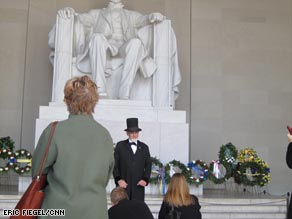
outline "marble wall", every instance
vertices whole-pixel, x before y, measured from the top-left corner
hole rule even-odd
[[[272,173],[272,183],[268,188],[270,192],[281,194],[291,190],[289,183],[292,177],[292,172],[285,166],[286,138],[286,124],[292,125],[292,118],[289,112],[292,106],[292,0],[171,0],[124,0],[124,4],[129,9],[147,13],[158,11],[170,18],[177,36],[179,59],[183,80],[180,87],[181,95],[177,101],[177,109],[187,111],[187,116],[190,126],[190,160],[199,158],[208,162],[217,158],[220,145],[232,141],[239,149],[248,146],[255,148],[261,156],[270,164]],[[49,50],[47,45],[48,33],[54,23],[57,10],[66,6],[71,6],[79,12],[85,12],[92,8],[99,8],[107,6],[106,0],[33,0],[1,0],[0,9],[0,72],[1,76],[0,97],[0,136],[11,136],[16,142],[16,146],[33,149],[34,141],[35,123],[40,105],[47,105],[51,98],[52,68],[48,60]]]
[[[23,99],[26,59],[26,46],[28,22],[29,1],[27,0],[22,1],[12,0],[2,0],[0,7],[0,63],[1,84],[0,89],[0,132],[1,137],[12,136],[18,146],[19,145],[22,137]]]
[[[236,1],[228,0],[223,1],[201,0],[194,0],[192,4],[191,39],[192,43],[191,56],[191,113],[190,117],[191,131],[191,158],[200,158],[208,162],[217,157],[220,145],[231,142],[239,148],[252,147],[258,151],[258,155],[270,164],[272,181],[268,192],[282,194],[292,189],[289,183],[292,177],[291,171],[286,167],[285,158],[287,141],[286,132],[286,125],[292,123],[291,111],[292,105],[292,1],[286,0],[275,1],[271,0]]]

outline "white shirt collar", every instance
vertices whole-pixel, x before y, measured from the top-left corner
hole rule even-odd
[[[129,143],[130,143],[134,142],[137,146],[137,139],[135,140],[128,139]]]

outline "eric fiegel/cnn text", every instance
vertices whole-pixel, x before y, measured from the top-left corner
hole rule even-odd
[[[20,210],[16,209],[3,209],[3,216],[40,216],[65,216],[65,209],[24,209]]]

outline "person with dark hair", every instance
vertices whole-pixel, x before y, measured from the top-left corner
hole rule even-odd
[[[289,132],[287,135],[289,143],[287,148],[286,157],[286,161],[287,165],[291,170],[292,168],[292,136]],[[290,199],[290,202],[287,214],[287,219],[292,219],[292,203],[291,201],[292,199]]]
[[[104,127],[94,120],[92,114],[99,97],[96,84],[87,76],[71,78],[66,84],[64,90],[65,95],[64,99],[70,114],[68,119],[58,122],[49,149],[48,155],[43,168],[43,174],[47,174],[47,180],[48,184],[45,189],[45,194],[41,209],[65,209],[65,216],[53,218],[72,219],[78,219],[82,218],[91,219],[108,219],[106,200],[106,187],[112,172],[114,163],[113,152],[113,142],[109,133]],[[35,176],[41,161],[50,132],[52,123],[42,132],[32,159],[32,175]],[[47,218],[50,216],[43,216],[38,218]]]
[[[201,219],[201,214],[200,210],[201,206],[200,206],[198,198],[194,195],[189,194],[189,188],[185,178],[181,173],[175,173],[172,177],[168,186],[167,192],[163,200],[159,213],[158,219],[174,218],[187,219]]]
[[[125,189],[121,187],[117,187],[111,191],[111,198],[112,206],[108,211],[109,219],[140,219],[153,219],[153,216],[149,208],[144,202],[137,200],[129,200],[128,197],[127,193]]]
[[[138,126],[138,118],[127,118],[127,129],[125,129],[128,135],[128,139],[118,142],[115,148],[114,156],[115,160],[115,164],[113,174],[115,181],[116,185],[126,189],[128,195],[130,200],[134,199],[144,201],[145,191],[145,187],[148,183],[150,178],[151,170],[151,161],[150,154],[148,146],[144,143],[138,140],[139,134],[141,130]]]

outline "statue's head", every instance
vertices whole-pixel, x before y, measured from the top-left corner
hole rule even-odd
[[[120,3],[122,1],[120,0],[111,0],[109,1],[115,4]]]

